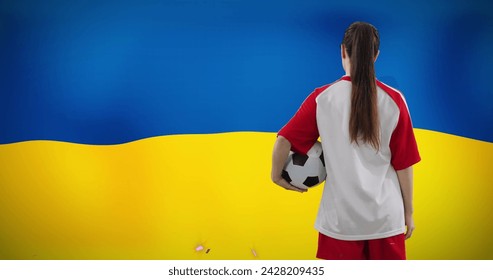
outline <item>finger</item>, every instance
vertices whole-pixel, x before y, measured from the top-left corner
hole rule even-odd
[[[407,231],[405,236],[405,240],[409,239],[412,235],[411,231]]]
[[[306,189],[302,189],[291,185],[290,186],[286,186],[285,188],[286,190],[290,190],[300,192],[302,193],[307,191]]]
[[[300,192],[304,192],[308,191],[306,189],[302,189],[292,185],[286,182],[286,184],[282,186],[287,190],[288,190]]]
[[[406,240],[410,238],[412,235],[414,228],[408,228],[406,233],[405,238]]]
[[[284,188],[284,189],[294,191],[300,192],[302,193],[308,191],[305,189],[299,188],[288,183],[285,179],[281,179],[277,184]]]

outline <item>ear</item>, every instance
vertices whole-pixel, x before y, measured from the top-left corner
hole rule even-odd
[[[342,59],[346,59],[346,53],[347,55],[346,50],[344,44],[341,44],[341,57]]]
[[[374,59],[374,61],[375,63],[380,53],[380,51],[379,49]]]

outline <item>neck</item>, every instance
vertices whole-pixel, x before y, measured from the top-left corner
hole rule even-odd
[[[343,65],[344,71],[345,69],[345,74],[346,76],[350,76],[351,70],[350,64],[349,61],[344,61]]]

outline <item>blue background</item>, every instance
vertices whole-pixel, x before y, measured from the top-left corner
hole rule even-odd
[[[312,0],[286,1],[185,0],[163,1],[41,1],[5,0],[0,2],[0,144],[29,140],[42,139],[94,144],[116,144],[158,135],[225,132],[230,131],[276,131],[287,122],[307,95],[315,88],[334,81],[344,74],[341,66],[339,45],[345,29],[354,21],[369,21],[378,28],[381,36],[381,53],[376,65],[378,78],[402,91],[407,99],[415,127],[443,132],[493,142],[493,99],[490,85],[493,60],[493,5],[491,1],[335,1]]]

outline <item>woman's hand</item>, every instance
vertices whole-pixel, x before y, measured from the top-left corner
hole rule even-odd
[[[407,228],[406,235],[405,234],[405,239],[409,239],[412,235],[413,232],[415,228],[413,216],[412,214],[406,214],[405,217],[405,224]]]
[[[272,179],[274,183],[282,187],[287,190],[295,191],[300,192],[302,193],[307,191],[307,189],[302,189],[292,185],[285,180],[285,179],[280,176],[277,177]]]

